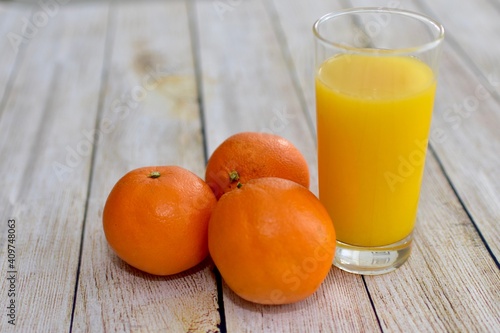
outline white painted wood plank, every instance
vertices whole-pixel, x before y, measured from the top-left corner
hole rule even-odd
[[[85,151],[76,153],[71,165],[67,165],[69,150],[79,150],[84,139],[81,130],[94,126],[104,52],[104,35],[106,27],[107,5],[95,4],[84,7],[62,8],[45,26],[41,27],[26,46],[25,52],[2,113],[0,124],[0,155],[2,159],[0,166],[2,190],[0,200],[2,221],[12,218],[16,220],[16,258],[15,267],[17,274],[15,302],[17,315],[15,327],[8,324],[5,314],[0,322],[0,332],[14,331],[67,331],[70,325],[81,234],[89,175],[90,155]],[[1,249],[2,267],[6,267],[6,223],[1,222]],[[66,166],[67,172],[59,177],[53,168],[56,162]],[[1,293],[2,308],[7,305],[7,293]],[[7,280],[1,278],[1,291],[7,291]]]
[[[484,1],[472,4],[464,1],[454,6],[454,14],[450,15],[443,0],[431,5],[408,3],[408,9],[423,11],[439,20],[446,28],[450,42],[445,44],[438,86],[437,97],[431,133],[431,142],[453,185],[498,263],[500,259],[500,169],[500,111],[500,46],[496,43],[490,43],[498,35],[494,32],[500,28],[499,14],[497,10]],[[470,23],[474,26],[473,32],[465,29]],[[464,27],[464,18],[468,18]],[[464,59],[463,50],[467,54]]]
[[[371,332],[376,332],[380,330],[372,308],[366,298],[365,287],[361,278],[334,268],[333,267],[323,284],[315,294],[303,301],[285,305],[260,305],[251,303],[242,299],[235,294],[224,284],[224,305],[228,332]]]
[[[189,271],[168,277],[152,276],[132,268],[119,259],[108,246],[102,228],[102,212],[105,201],[115,182],[129,170],[146,165],[179,165],[201,175],[204,171],[204,157],[193,60],[188,25],[186,3],[179,1],[163,2],[119,2],[111,8],[111,37],[108,41],[111,58],[108,65],[109,79],[106,86],[100,128],[101,134],[97,148],[86,222],[81,271],[73,327],[75,331],[106,332],[150,331],[159,332],[216,332],[220,319],[217,309],[217,288],[210,261],[206,261]]]
[[[296,74],[295,78],[298,82],[306,104],[307,109],[316,126],[315,94],[314,85],[314,41],[312,29],[314,22],[322,16],[327,13],[339,10],[343,8],[342,1],[297,1],[276,0],[268,2],[269,9],[276,14],[275,20],[279,26],[283,34],[286,47],[290,58],[291,68]]]
[[[445,1],[436,1],[428,2],[423,0],[414,2],[395,1],[390,3],[400,8],[421,12],[435,18],[445,26],[447,38],[451,40],[445,42],[441,64],[431,134],[431,143],[445,169],[446,173],[496,259],[500,261],[500,131],[500,61],[500,44],[491,42],[497,39],[500,23],[498,10],[487,1],[470,2],[462,1],[453,3],[453,14],[450,16],[450,4]],[[366,5],[368,0],[354,0],[350,2],[356,6]],[[375,5],[383,5],[381,1],[377,1]],[[466,55],[464,60],[463,51]]]
[[[311,179],[311,191],[317,192],[316,154],[312,134],[312,120],[305,113],[293,88],[279,43],[273,31],[269,16],[259,1],[239,2],[219,8],[216,2],[208,2],[198,1],[197,4],[199,40],[202,70],[202,94],[205,107],[205,115],[207,119],[205,127],[209,155],[229,135],[242,131],[271,132],[289,139],[304,155],[310,165]]]
[[[102,208],[106,195],[120,175],[132,168],[146,164],[180,164],[202,175],[203,156],[191,57],[184,9],[178,11],[157,2],[151,10],[133,3],[117,13],[113,47],[109,82],[101,124],[115,124],[114,129],[101,133],[89,204],[82,272],[75,316],[74,331],[126,331],[157,330],[204,331],[217,330],[216,295],[214,279],[208,262],[189,272],[170,278],[156,278],[139,273],[121,262],[107,249],[100,225]],[[19,72],[0,119],[0,155],[9,157],[0,166],[3,175],[0,198],[2,221],[12,217],[17,219],[20,282],[18,330],[67,330],[90,162],[89,133],[93,131],[97,106],[106,22],[106,5],[94,4],[90,8],[79,4],[60,11],[26,46],[30,56],[20,64]],[[408,264],[393,274],[366,279],[383,328],[392,331],[447,330],[498,331],[498,272],[443,178],[431,156],[424,189],[415,250]],[[213,149],[225,136],[240,130],[270,127],[277,112],[256,112],[252,105],[265,106],[280,101],[295,115],[280,133],[314,152],[301,115],[300,99],[295,94],[291,77],[285,80],[287,69],[279,58],[278,35],[270,38],[269,7],[265,4],[231,2],[234,6],[222,14],[211,1],[203,3],[201,13],[211,13],[205,20],[217,26],[200,25],[201,32],[212,38],[202,41],[202,71],[216,71],[211,65],[222,69],[211,82],[209,76],[203,76],[207,114],[222,105],[212,118],[209,149]],[[334,269],[317,295],[307,301],[283,307],[260,307],[243,301],[224,288],[229,331],[372,331],[378,328],[361,279]],[[474,214],[487,223],[498,210],[496,185],[490,181],[497,178],[495,152],[498,146],[488,140],[498,127],[490,114],[499,107],[493,98],[485,98],[471,114],[452,121],[444,117],[439,124],[446,130],[443,148],[436,148],[446,170],[456,162],[451,152],[471,157],[449,174],[467,184],[475,201],[466,207],[478,207]],[[450,88],[443,93],[449,102],[475,95],[479,83],[472,72],[462,70],[464,82],[450,74],[445,81]],[[229,34],[240,37],[250,17],[260,17],[258,24],[250,23],[249,27],[260,32],[250,36],[247,46],[223,44]],[[446,52],[444,73],[469,66],[451,53]],[[226,56],[232,59],[240,57],[252,65],[237,63],[232,80],[224,72]],[[497,244],[498,227],[491,222],[491,229],[481,229],[491,244]],[[161,77],[161,83],[154,87],[144,80],[151,69]],[[62,186],[53,168],[53,161],[70,167],[62,175]],[[165,30],[167,13],[176,16],[166,22],[178,22],[180,31]],[[119,113],[115,107],[130,102],[130,114]],[[145,100],[136,101],[129,95],[143,91],[147,86]],[[477,162],[493,152],[492,165]],[[234,119],[225,120],[232,102],[235,107]],[[264,51],[258,36],[262,30],[267,38]],[[177,53],[170,54],[167,42],[176,44]],[[274,59],[267,64],[258,63],[269,54]],[[3,222],[0,228],[3,245],[6,230]],[[285,130],[296,119],[302,119],[293,129]],[[221,52],[211,48],[213,40],[221,46]],[[157,31],[166,31],[163,39],[156,39]],[[251,87],[256,82],[262,83],[261,91]],[[476,131],[487,133],[484,137],[474,138]],[[8,325],[2,320],[0,331],[7,331]],[[150,21],[157,11],[161,19]],[[7,258],[2,245],[0,258]],[[0,304],[7,304],[3,293]],[[208,99],[207,91],[215,94]]]
[[[433,331],[440,330],[457,331],[494,330],[498,328],[498,321],[494,317],[498,318],[498,299],[499,275],[494,263],[471,222],[461,207],[437,166],[435,158],[431,154],[426,172],[419,214],[415,250],[408,263],[396,272],[383,276],[366,278],[382,327],[390,331]],[[310,2],[306,5],[275,0],[278,16],[301,84],[308,99],[309,108],[314,110],[314,85],[308,78],[313,76],[312,66],[301,63],[309,57],[303,55],[310,30],[309,25],[316,17],[334,9],[330,2],[322,1]],[[484,154],[495,150],[497,136],[490,124],[483,123],[480,128],[476,126],[456,138],[462,143],[439,155],[448,157],[451,164],[457,154],[472,154],[476,157],[471,162],[475,163]],[[447,94],[452,94],[460,84],[470,89],[471,75],[462,83],[456,77],[458,63],[445,54],[443,75],[448,77],[451,82],[441,83],[438,106]],[[498,201],[494,196],[483,201],[488,208],[477,202],[469,204],[484,213],[480,220],[498,221]],[[490,224],[484,228],[492,244],[498,244],[498,232],[491,229],[495,226]],[[463,142],[478,136],[477,130],[483,133],[476,140],[476,147],[457,153],[458,147],[471,146]],[[387,2],[352,1],[357,6],[389,6]],[[490,188],[490,196],[494,178],[483,177],[483,188]],[[497,155],[488,158],[491,167],[497,165]],[[462,182],[478,182],[477,178],[465,178]],[[468,195],[473,196],[477,189],[471,189]],[[498,171],[488,169],[488,174],[494,174]],[[469,165],[470,173],[475,172],[473,167]],[[477,297],[478,302],[471,307]],[[450,205],[453,209],[444,209]],[[476,327],[475,321],[481,322]]]
[[[474,64],[466,64],[477,68],[486,80],[482,80],[488,88],[500,96],[500,43],[497,42],[500,35],[500,3],[494,0],[460,1],[453,4],[453,15],[450,15],[450,3],[444,0],[433,1],[421,0],[417,2],[420,9],[430,14],[440,20],[447,30],[447,36],[449,40],[453,39],[454,47],[457,47],[456,51],[462,52],[467,55]]]
[[[419,332],[498,332],[500,328],[500,274],[493,259],[486,250],[474,227],[456,198],[433,155],[429,154],[426,167],[412,254],[408,262],[393,273],[381,276],[365,278],[384,331]]]
[[[432,10],[432,15],[442,22],[448,30],[449,37],[459,44],[460,50],[453,42],[447,45],[441,66],[442,70],[438,90],[441,97],[438,101],[434,119],[433,144],[453,184],[493,253],[498,263],[500,259],[500,134],[500,50],[500,44],[492,41],[497,40],[500,29],[500,11],[485,1],[471,3],[464,1],[457,6],[451,16],[442,1],[421,8]],[[474,64],[459,56],[463,49]],[[482,73],[476,72],[477,67]]]
[[[445,43],[444,52],[440,73],[431,137],[431,141],[455,188],[471,213],[482,234],[498,260],[500,256],[500,229],[497,224],[500,219],[500,156],[500,134],[497,130],[500,126],[500,101],[488,91],[482,80],[469,68],[470,64],[460,59],[450,44]],[[304,74],[310,66],[304,67],[301,60],[309,57],[301,55],[303,49],[307,49],[305,41],[307,33],[305,31],[310,22],[300,24],[300,20],[291,20],[290,17],[305,17],[306,21],[313,20],[314,15],[335,9],[329,2],[319,1],[309,3],[306,7],[298,5],[294,6],[287,2],[275,0],[275,3],[287,42],[290,48],[295,68],[303,68],[298,73],[300,81],[308,101],[309,109],[314,109],[314,85],[305,83],[312,74]],[[421,12],[433,16],[434,13],[427,13],[413,2],[352,0],[351,6],[360,6],[393,7]],[[452,24],[448,31],[452,36],[461,34],[452,29],[458,24]],[[482,6],[475,17],[480,17],[486,6]],[[443,8],[442,16],[451,21],[451,15],[445,15]],[[481,47],[489,49],[489,43],[483,43]],[[499,24],[497,20],[491,23],[491,28]],[[491,14],[486,16],[488,22],[492,20]],[[302,12],[302,16],[292,14]],[[458,4],[457,10],[464,7]],[[498,84],[500,88],[500,78]]]
[[[440,97],[436,103],[435,111],[431,133],[431,142],[452,183],[498,262],[500,258],[500,175],[500,129],[500,101],[488,95],[484,95],[485,88],[472,72],[465,69],[466,64],[446,47],[443,58],[441,75],[437,93]],[[469,109],[469,101],[473,101],[473,107]]]
[[[273,15],[261,1],[235,2],[232,7],[216,7],[214,2],[198,1],[196,7],[201,63],[201,74],[208,149],[211,153],[227,136],[240,131],[260,131],[272,125],[276,118],[276,110],[283,110],[290,117],[275,132],[289,139],[303,152],[309,162],[311,172],[316,178],[316,152],[313,131],[308,124],[311,120],[303,109],[293,83],[272,22]],[[336,331],[354,332],[377,331],[379,327],[361,278],[332,269],[320,291],[302,302],[284,306],[261,306],[244,301],[224,286],[224,306],[228,332],[303,332]]]
[[[15,62],[18,55],[18,44],[23,40],[22,27],[22,19],[25,17],[29,17],[30,9],[28,6],[6,3],[0,3],[0,36],[3,36],[0,40],[0,62],[3,66],[0,66],[0,102],[4,100],[7,97],[8,91],[6,91],[9,80],[15,73]]]

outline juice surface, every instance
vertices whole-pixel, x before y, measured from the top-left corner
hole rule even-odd
[[[360,246],[378,246],[387,245],[400,241],[410,234],[415,222],[436,85],[434,73],[425,63],[411,57],[395,56],[340,55],[329,59],[319,69],[316,80],[319,184],[319,197],[329,212],[335,226],[338,240],[348,244]]]

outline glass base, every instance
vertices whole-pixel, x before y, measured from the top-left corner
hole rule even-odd
[[[376,247],[360,247],[347,244],[337,241],[335,257],[333,263],[338,268],[351,273],[367,275],[378,275],[388,273],[400,267],[408,258],[411,251],[412,236],[411,233],[408,237],[396,243],[384,246]]]

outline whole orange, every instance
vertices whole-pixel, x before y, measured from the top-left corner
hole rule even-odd
[[[304,187],[292,181],[273,177],[250,180],[240,188],[225,194],[220,198],[210,218],[208,235],[210,255],[227,285],[239,296],[249,301],[264,304],[284,304],[299,301],[313,294],[325,279],[332,265],[336,244],[335,231],[331,220],[326,210],[314,194]]]
[[[119,257],[132,266],[148,273],[159,275],[168,275],[181,272],[198,264],[208,255],[207,234],[210,215],[217,201],[208,185],[200,178],[193,173],[183,168],[175,166],[156,166],[135,169],[123,176],[112,189],[105,204],[103,214],[103,227],[106,238],[110,246]]]
[[[208,160],[205,175],[205,180],[212,189],[218,199],[223,194],[254,178],[271,177],[285,178],[296,182],[304,186],[309,187],[310,176],[307,162],[301,153],[291,142],[280,136],[268,133],[250,132],[242,132],[229,137],[217,147]]]

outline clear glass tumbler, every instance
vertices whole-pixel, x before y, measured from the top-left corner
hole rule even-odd
[[[444,29],[437,21],[416,13],[388,8],[355,8],[323,15],[314,25],[316,102],[319,180],[319,197],[331,216],[337,233],[337,248],[334,265],[349,272],[374,275],[390,272],[404,263],[409,257],[418,204],[435,94],[440,50],[444,36]]]

